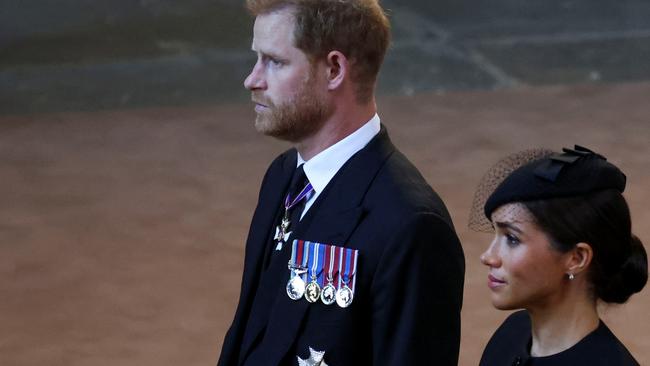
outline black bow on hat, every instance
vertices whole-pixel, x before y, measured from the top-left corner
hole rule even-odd
[[[555,153],[549,156],[547,160],[537,167],[534,172],[538,177],[546,179],[550,181],[555,182],[562,169],[567,165],[575,163],[579,159],[591,155],[595,156],[606,161],[605,157],[579,145],[575,145],[574,149],[567,148],[563,148],[563,153]]]

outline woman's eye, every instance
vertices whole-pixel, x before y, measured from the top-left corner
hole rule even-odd
[[[520,244],[520,242],[519,238],[512,234],[506,234],[506,239],[509,246],[515,246],[519,244]]]

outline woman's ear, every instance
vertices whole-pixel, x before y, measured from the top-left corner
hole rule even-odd
[[[349,62],[347,58],[344,54],[339,51],[332,51],[327,54],[326,62],[327,74],[328,90],[334,90],[340,87],[348,76],[349,72]]]
[[[567,266],[567,271],[566,271],[570,278],[579,274],[585,271],[589,266],[592,260],[593,256],[593,249],[589,244],[581,242],[576,245],[568,254],[566,266]]]

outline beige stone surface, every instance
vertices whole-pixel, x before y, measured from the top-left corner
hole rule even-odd
[[[215,365],[225,331],[229,325],[238,299],[246,233],[257,198],[259,183],[269,161],[289,145],[256,135],[252,125],[254,116],[250,105],[202,106],[0,117],[0,364],[70,366]],[[562,87],[381,98],[380,114],[393,139],[447,202],[465,249],[467,266],[460,365],[476,365],[488,337],[507,314],[491,308],[486,287],[486,270],[477,259],[491,236],[468,231],[466,223],[474,189],[485,170],[503,155],[528,147],[545,146],[557,149],[577,143],[595,149],[621,167],[628,177],[627,197],[632,210],[634,230],[647,245],[650,241],[650,104],[650,83]],[[603,318],[642,364],[650,364],[650,323],[646,314],[650,303],[650,290],[646,289],[622,306],[602,307]]]

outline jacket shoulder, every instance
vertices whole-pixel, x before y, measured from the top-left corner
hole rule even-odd
[[[587,361],[592,365],[611,365],[634,366],[639,364],[627,349],[605,324],[604,322],[600,321],[599,327],[582,340],[575,346],[567,352],[569,361],[576,362],[583,360]]]
[[[395,150],[386,160],[378,172],[368,192],[366,202],[369,208],[380,205],[387,208],[393,213],[401,216],[422,213],[432,213],[439,217],[453,228],[450,215],[443,201],[425,179],[420,172],[399,150]]]

